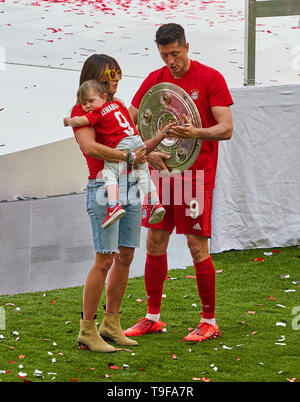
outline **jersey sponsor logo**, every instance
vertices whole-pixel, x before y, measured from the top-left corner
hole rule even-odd
[[[103,116],[112,111],[119,109],[119,105],[115,104],[117,103],[113,103],[111,104],[110,104],[102,109],[101,113],[102,115]]]
[[[193,229],[200,230],[202,229],[199,223],[196,223],[193,227]]]
[[[191,92],[191,97],[193,100],[197,100],[199,96],[199,90],[197,89],[192,89]]]

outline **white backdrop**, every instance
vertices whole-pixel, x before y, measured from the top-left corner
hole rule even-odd
[[[220,143],[219,161],[214,198],[213,219],[213,229],[211,245],[212,252],[219,252],[224,250],[263,247],[285,246],[300,244],[300,132],[299,127],[300,105],[300,86],[286,85],[288,86],[244,88],[234,89],[233,94],[235,104],[233,108],[234,116],[234,131],[233,138],[229,141]]]
[[[234,132],[231,141],[220,142],[220,148],[212,220],[211,253],[217,253],[225,250],[300,245],[300,143],[299,126],[300,104],[300,85],[241,88],[231,90],[235,103],[232,108],[234,119]],[[48,289],[62,287],[81,285],[93,259],[91,231],[85,208],[85,193],[63,196],[52,196],[37,200],[0,202],[1,229],[0,234],[1,253],[0,258],[0,294]],[[41,191],[61,195],[67,187],[60,185],[66,183],[75,191],[81,191],[86,181],[86,169],[74,141],[68,139],[59,142],[0,157],[0,171],[9,172],[7,186],[22,195],[39,196]],[[169,268],[193,264],[183,235],[173,234],[168,251]],[[137,249],[131,269],[130,277],[144,274],[146,230],[142,229],[141,248]]]

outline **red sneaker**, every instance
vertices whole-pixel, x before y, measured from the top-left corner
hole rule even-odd
[[[134,326],[123,331],[125,336],[139,336],[158,332],[162,332],[162,326],[166,325],[160,321],[153,321],[149,319],[145,318],[141,318],[143,319],[138,320],[136,324]]]
[[[163,218],[165,214],[166,211],[165,210],[159,201],[158,201],[152,206],[151,207],[150,214],[148,222],[150,223],[148,224],[152,224],[160,222]]]
[[[191,332],[185,337],[184,336],[184,341],[199,342],[201,342],[208,339],[212,339],[218,336],[222,336],[219,330],[218,325],[212,325],[208,323],[204,322],[202,322],[197,326],[195,330]]]
[[[105,218],[102,223],[102,228],[107,228],[113,224],[121,218],[126,214],[125,210],[122,208],[120,204],[117,204],[116,206],[112,208],[108,207],[107,210],[107,214]]]

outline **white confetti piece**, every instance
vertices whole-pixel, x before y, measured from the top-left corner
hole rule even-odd
[[[264,255],[269,256],[273,255],[273,252],[264,252]]]
[[[283,275],[285,274],[281,275],[280,274],[280,278],[285,279],[290,278],[290,275],[289,274]]]
[[[195,308],[198,306],[196,305],[198,304],[194,303],[193,302],[192,307],[196,307]]]
[[[18,376],[23,378],[27,376],[27,373],[20,372],[19,371]]]
[[[281,326],[286,327],[286,323],[281,322],[277,322],[276,325],[277,326]]]
[[[232,349],[232,347],[228,347],[225,345],[223,345],[223,349],[230,350]]]
[[[286,346],[286,343],[275,342],[275,345],[284,346]]]
[[[293,289],[287,289],[286,288],[285,293],[294,292],[297,290]]]
[[[56,358],[52,358],[51,360],[53,364],[54,363],[56,362]]]
[[[285,305],[277,304],[276,305],[278,307],[283,308],[287,307]]]

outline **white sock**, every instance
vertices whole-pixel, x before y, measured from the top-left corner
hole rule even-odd
[[[201,318],[201,321],[199,322],[205,322],[215,326],[216,325],[216,321],[215,318],[211,319]]]
[[[148,314],[147,312],[146,317],[148,319],[153,321],[157,321],[155,322],[159,321],[160,317],[160,314]]]

